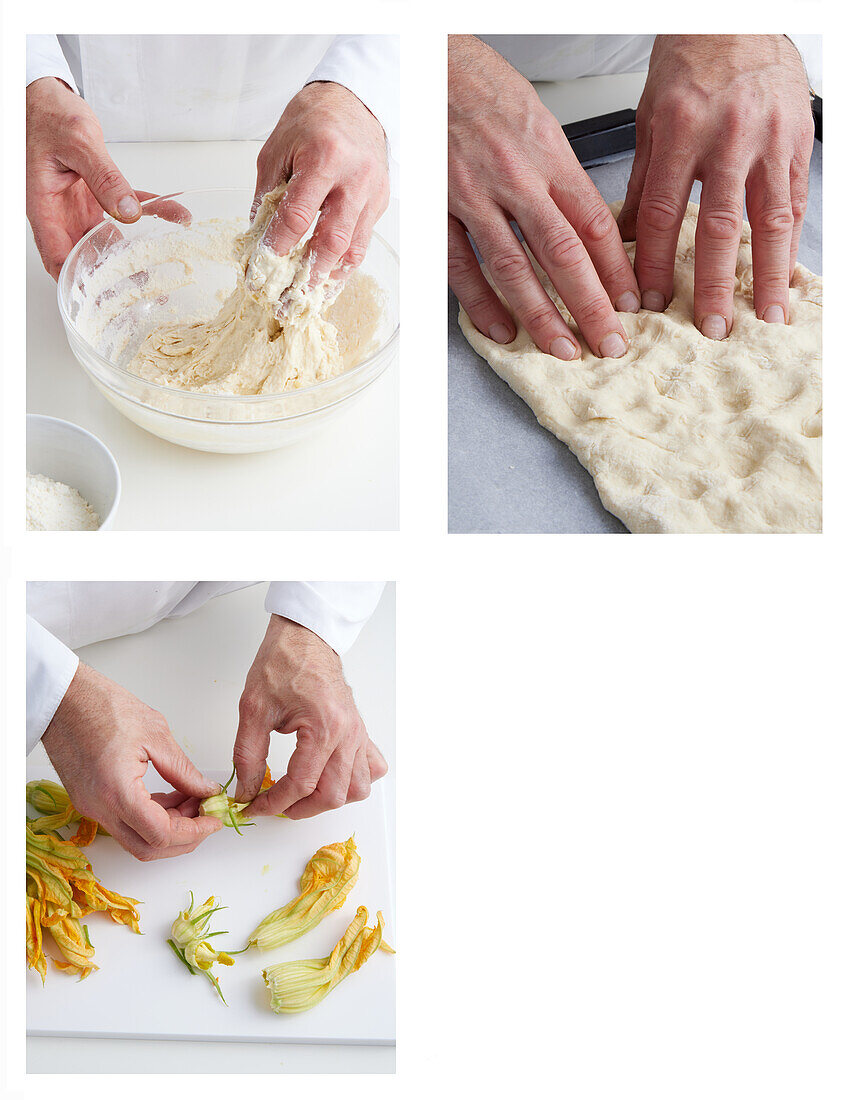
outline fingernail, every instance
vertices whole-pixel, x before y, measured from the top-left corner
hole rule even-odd
[[[640,301],[635,293],[629,291],[621,295],[615,303],[615,309],[619,312],[637,313],[640,308]]]
[[[510,329],[503,324],[498,323],[491,326],[488,333],[491,340],[500,344],[505,344],[511,341],[512,337]]]
[[[624,355],[627,349],[626,342],[619,333],[613,332],[607,335],[600,343],[599,349],[601,357],[608,358],[619,358]]]
[[[704,337],[715,340],[721,340],[726,338],[727,334],[727,324],[725,318],[719,315],[709,315],[703,319],[701,326],[701,331]]]
[[[550,354],[562,360],[570,361],[576,358],[579,350],[575,344],[566,337],[562,336],[554,339],[551,344],[549,350]]]
[[[117,205],[118,213],[124,218],[134,218],[140,214],[140,205],[137,199],[129,194],[120,199]]]
[[[782,306],[775,304],[766,308],[762,318],[764,322],[772,324],[786,324],[786,319],[785,312]]]
[[[665,310],[665,297],[661,292],[650,290],[642,292],[642,307],[650,311],[661,312]]]

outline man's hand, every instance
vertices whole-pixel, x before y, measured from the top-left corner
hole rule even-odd
[[[45,77],[31,83],[26,90],[27,215],[45,268],[55,280],[67,255],[84,234],[102,219],[104,211],[121,222],[132,223],[141,216],[140,198],[150,197],[133,190],[107,153],[100,124],[88,104],[57,78]]]
[[[771,324],[788,321],[788,292],[806,207],[813,126],[805,69],[793,44],[782,35],[722,36],[657,36],[645,87],[636,115],[637,146],[633,169],[619,223],[624,239],[636,239],[635,269],[645,308],[660,311],[670,303],[678,234],[694,179],[703,182],[696,240],[694,312],[695,324],[705,337],[724,339],[731,331],[736,261],[742,229],[742,199],[745,192],[752,233],[755,314]]]
[[[577,160],[555,117],[544,107],[531,85],[495,52],[473,36],[456,36],[449,39],[449,282],[477,329],[499,343],[510,343],[516,332],[513,320],[483,276],[467,237],[468,231],[500,291],[539,349],[567,361],[581,354],[578,343],[539,280],[509,221],[515,219],[527,244],[576,321],[594,355],[619,358],[627,350],[627,338],[615,311],[638,312],[638,287],[613,216]]]
[[[321,208],[319,219],[311,238],[311,286],[333,273],[343,276],[363,262],[375,223],[387,207],[389,199],[389,180],[385,136],[380,123],[351,91],[333,82],[312,82],[293,97],[257,158],[257,179],[252,219],[264,195],[286,179],[291,183],[265,233],[262,242],[279,255],[286,255],[307,231]]]
[[[220,786],[204,778],[174,741],[164,717],[117,684],[81,663],[42,740],[45,748],[73,804],[82,815],[102,823],[122,847],[144,862],[192,852],[206,837],[220,828],[222,823],[213,817],[198,817],[198,800],[219,792]],[[142,782],[149,762],[176,789],[170,794],[149,794]]]
[[[236,801],[251,801],[247,815],[287,814],[292,819],[309,817],[369,796],[371,783],[385,775],[388,767],[377,747],[370,740],[344,677],[339,656],[312,631],[274,614],[248,675],[239,706],[239,723],[233,758],[237,774]],[[258,795],[264,774],[272,730],[285,734],[296,734],[297,742],[285,776],[263,793]]]

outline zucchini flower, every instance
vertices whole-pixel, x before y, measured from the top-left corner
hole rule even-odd
[[[48,926],[51,935],[67,961],[63,962],[54,960],[54,964],[58,970],[79,974],[79,980],[82,980],[99,967],[93,963],[94,949],[89,938],[87,926],[80,923],[76,918],[65,917]]]
[[[221,1000],[226,1004],[218,979],[212,972],[212,966],[217,963],[229,966],[234,965],[234,959],[225,952],[216,952],[207,941],[214,936],[228,933],[224,931],[210,932],[209,925],[212,915],[225,907],[217,905],[217,899],[211,896],[203,905],[195,906],[194,895],[190,891],[190,907],[180,913],[173,923],[171,928],[172,938],[167,941],[174,952],[192,974],[204,974],[214,986]]]
[[[392,954],[392,949],[382,941],[384,923],[382,913],[378,911],[376,926],[372,929],[365,927],[369,915],[365,907],[359,907],[355,917],[329,956],[324,958],[283,963],[264,969],[262,976],[269,991],[272,1010],[277,1013],[297,1013],[315,1006],[349,974],[357,971],[380,946]]]
[[[33,832],[40,833],[53,832],[68,825],[80,822],[77,832],[70,841],[80,847],[85,847],[93,840],[98,831],[105,835],[109,835],[98,823],[83,817],[72,805],[67,793],[61,785],[48,780],[31,781],[26,786],[26,802],[45,816],[30,820],[29,825]]]
[[[51,834],[34,832],[28,822],[26,832],[27,915],[27,964],[38,971],[44,981],[47,966],[43,950],[43,929],[48,929],[65,958],[64,962],[53,960],[58,970],[77,972],[82,980],[96,967],[92,960],[94,952],[86,926],[80,924],[79,918],[97,911],[106,911],[115,922],[127,924],[135,932],[140,933],[135,899],[127,898],[108,890],[98,882],[86,857],[73,843]]]
[[[270,913],[249,936],[248,945],[264,951],[290,943],[317,925],[324,916],[342,906],[357,880],[360,862],[353,836],[345,842],[328,845],[319,849],[306,865],[300,883],[300,894],[286,905]]]
[[[205,816],[213,816],[221,820],[226,827],[235,828],[239,834],[240,827],[255,824],[252,820],[245,817],[241,812],[251,803],[247,802],[238,802],[227,794],[227,789],[234,777],[235,773],[235,767],[227,782],[223,785],[219,794],[210,797],[202,801],[200,807],[200,815]],[[268,764],[259,790],[263,791],[274,785]]]

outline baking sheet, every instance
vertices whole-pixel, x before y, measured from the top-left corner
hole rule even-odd
[[[458,325],[458,303],[450,291],[448,312],[449,490],[449,531],[453,533],[629,533],[622,523],[603,508],[591,478],[565,445],[539,425],[530,409],[469,346]],[[810,167],[810,196],[799,252],[799,261],[815,273],[821,273],[822,209],[822,145],[816,142]],[[589,175],[608,203],[624,197],[633,159],[633,153],[589,168]],[[699,201],[700,184],[692,190],[691,201]]]

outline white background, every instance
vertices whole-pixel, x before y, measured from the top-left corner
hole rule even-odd
[[[398,1077],[348,1077],[345,1096],[563,1095],[581,1100],[846,1100],[849,1093],[849,855],[847,671],[848,456],[842,419],[851,402],[844,303],[848,301],[846,194],[851,166],[839,123],[829,149],[825,181],[826,360],[828,405],[824,536],[634,538],[445,536],[445,351],[430,335],[431,315],[444,327],[445,32],[484,29],[491,33],[649,29],[765,31],[766,27],[824,33],[825,90],[838,120],[849,101],[846,21],[840,5],[780,2],[761,10],[722,0],[706,10],[665,1],[644,12],[619,0],[569,10],[562,4],[365,2],[356,9],[330,0],[321,10],[322,26],[402,32],[404,145],[402,157],[403,341],[401,382],[402,535],[286,537],[288,572],[330,577],[387,575],[399,578]],[[8,831],[20,828],[23,730],[22,580],[26,576],[194,576],[201,560],[208,575],[238,575],[248,559],[256,572],[276,572],[284,541],[186,537],[110,544],[109,559],[93,561],[74,547],[32,552],[7,536]],[[10,1095],[42,1094],[52,1081],[23,1078],[18,846],[6,862],[6,1070]],[[22,341],[5,327],[6,504],[23,477]],[[6,173],[4,301],[22,311],[23,174],[16,159]],[[152,1081],[78,1076],[57,1082],[67,1096],[149,1096]],[[252,25],[314,30],[319,12],[254,3]],[[68,27],[68,8],[47,2],[34,14],[17,5],[7,16],[16,31]],[[78,30],[138,30],[140,14],[91,2]],[[190,9],[152,4],[144,8],[145,29],[198,30]],[[22,91],[4,98],[7,149],[23,148]],[[204,31],[244,30],[242,12],[206,9]],[[205,1077],[183,1087],[207,1099],[233,1094],[234,1080]],[[3,67],[8,91],[21,67],[20,45],[5,35]],[[340,1097],[341,1081],[314,1076],[302,1084],[312,1098]],[[235,1085],[263,1092],[279,1083],[260,1078]]]

